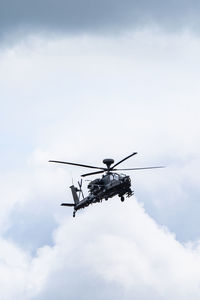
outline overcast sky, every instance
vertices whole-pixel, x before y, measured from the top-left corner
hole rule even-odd
[[[173,31],[177,29],[190,28],[199,29],[199,10],[200,6],[199,1],[195,0],[190,1],[184,0],[177,0],[163,1],[155,0],[147,1],[143,0],[139,1],[132,0],[118,1],[110,0],[104,1],[77,0],[73,1],[69,0],[65,1],[61,0],[56,1],[44,0],[28,1],[22,0],[16,1],[11,0],[7,1],[1,1],[0,24],[2,34],[6,34],[9,30],[14,30],[18,27],[26,31],[34,29],[43,30],[41,29],[64,31],[68,33],[81,32],[88,32],[103,31],[104,33],[110,31],[120,31],[124,29],[133,28],[144,25],[149,26],[151,23],[164,28]]]
[[[1,93],[0,128],[1,139],[0,156],[1,169],[0,174],[1,196],[0,223],[0,299],[15,299],[47,300],[54,299],[136,299],[169,300],[180,300],[199,299],[200,289],[200,220],[200,189],[199,170],[200,166],[199,83],[200,72],[199,7],[198,1],[75,1],[55,1],[0,1],[0,89]],[[109,157],[117,161],[135,151],[139,154],[124,162],[122,168],[157,165],[167,165],[166,169],[141,171],[130,173],[136,195],[122,202],[116,197],[78,212],[74,220],[70,208],[59,207],[61,202],[72,202],[69,186],[78,180],[80,175],[87,170],[69,166],[48,164],[49,159],[63,160],[100,166],[103,159]],[[84,182],[84,191],[87,195],[87,182]]]

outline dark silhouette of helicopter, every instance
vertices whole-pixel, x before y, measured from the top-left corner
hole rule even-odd
[[[117,166],[129,158],[137,154],[137,152],[135,152],[121,160],[115,164],[113,159],[104,159],[103,162],[106,166],[106,168],[68,162],[62,161],[49,160],[49,162],[72,165],[77,166],[95,169],[98,169],[99,171],[83,174],[80,176],[85,177],[91,175],[101,174],[102,173],[107,173],[100,178],[91,181],[88,185],[89,194],[85,198],[82,189],[82,180],[78,182],[79,188],[75,187],[74,185],[70,186],[72,193],[73,198],[75,203],[63,203],[60,205],[65,206],[74,207],[73,216],[75,218],[76,211],[80,209],[84,208],[91,204],[102,201],[103,199],[108,200],[108,198],[111,198],[116,195],[120,197],[122,202],[125,200],[124,196],[129,197],[135,193],[131,189],[131,181],[130,177],[124,174],[119,174],[112,171],[122,171],[150,169],[159,168],[163,168],[163,166],[149,167],[136,168],[120,169],[116,169],[116,165]],[[82,200],[79,199],[82,194]],[[112,163],[114,165],[111,167]]]

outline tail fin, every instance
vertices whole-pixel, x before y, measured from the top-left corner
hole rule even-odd
[[[79,199],[77,194],[77,190],[75,186],[73,185],[71,186],[70,186],[72,193],[72,194],[74,201],[74,202],[76,206],[79,202]]]

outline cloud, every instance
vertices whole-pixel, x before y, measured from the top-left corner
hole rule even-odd
[[[199,108],[198,55],[200,47],[198,39],[188,34],[176,35],[155,35],[148,30],[115,39],[105,38],[81,37],[53,40],[42,40],[36,35],[2,53],[0,61],[1,70],[0,74],[2,99],[1,120],[1,132],[4,142],[1,147],[2,191],[6,209],[5,216],[16,205],[26,199],[24,206],[25,215],[30,216],[30,212],[42,206],[44,220],[54,213],[53,202],[56,198],[56,205],[71,196],[64,193],[71,181],[71,176],[78,180],[81,170],[73,168],[65,168],[54,165],[46,166],[48,159],[63,159],[97,165],[106,157],[113,157],[116,161],[134,151],[140,152],[134,159],[126,162],[126,167],[163,164],[169,167],[165,169],[131,174],[136,192],[150,214],[160,223],[166,224],[172,231],[176,231],[178,238],[184,241],[199,237],[198,203],[199,191],[198,169],[199,137],[199,127],[198,114]],[[23,221],[23,209],[17,207],[13,213],[18,216],[12,227],[21,229],[17,221],[19,216]],[[187,221],[187,232],[183,225],[183,220]],[[54,191],[49,192],[53,181]],[[34,231],[30,219],[30,230]],[[14,233],[15,238],[23,235]],[[36,244],[41,246],[41,240]],[[37,190],[41,191],[38,195]],[[193,222],[188,221],[192,218]]]
[[[3,296],[7,299],[20,296],[26,299],[64,299],[68,297],[89,299],[95,294],[99,300],[104,296],[106,300],[115,297],[119,299],[123,295],[124,299],[132,299],[133,295],[139,299],[146,299],[146,293],[150,299],[185,299],[198,299],[200,286],[200,261],[199,244],[181,245],[165,227],[158,226],[145,212],[133,197],[122,204],[118,199],[113,199],[109,202],[91,207],[75,219],[71,218],[61,222],[58,230],[54,234],[54,247],[45,246],[37,250],[37,256],[31,259],[25,255],[23,251],[1,240],[1,254],[0,273],[4,275],[4,283]],[[16,289],[10,289],[10,281],[14,282]],[[5,247],[6,256],[2,254]]]
[[[190,34],[174,35],[157,33],[147,30],[134,32],[115,38],[83,36],[50,40],[34,35],[1,52],[0,58],[1,106],[0,114],[2,143],[0,148],[1,172],[1,201],[0,246],[1,252],[0,269],[2,298],[9,299],[79,299],[101,298],[108,299],[146,299],[146,294],[151,299],[198,299],[199,295],[199,213],[199,181],[198,173],[200,141],[199,136],[199,55],[200,46],[199,40]],[[122,204],[117,197],[100,205],[96,204],[77,214],[77,218],[72,219],[71,210],[58,206],[62,201],[71,202],[69,187],[73,176],[76,183],[81,169],[47,164],[50,158],[99,165],[105,157],[113,157],[116,161],[137,150],[139,155],[124,163],[124,167],[134,167],[147,165],[166,164],[168,169],[130,174],[137,198],[130,198]],[[140,203],[144,203],[145,211]]]
[[[77,0],[73,1],[69,0],[65,1],[61,0],[57,1],[23,1],[25,0],[16,1],[10,0],[5,2],[0,1],[0,21],[1,35],[6,35],[16,29],[23,31],[41,30],[67,32],[67,33],[84,32],[114,32],[129,28],[131,29],[143,26],[149,26],[153,25],[173,31],[191,28],[198,30],[199,26],[198,9],[199,11],[199,2],[195,0],[189,1],[161,1],[157,0],[145,1],[132,1],[128,0],[122,1],[115,1],[111,0],[105,1],[91,1],[87,0],[81,1]]]

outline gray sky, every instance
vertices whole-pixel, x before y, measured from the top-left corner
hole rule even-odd
[[[200,45],[198,33],[198,2],[182,2],[139,1],[91,2],[55,3],[18,1],[11,4],[5,2],[0,10],[1,32],[5,39],[12,42],[2,44],[0,55],[0,89],[1,93],[0,130],[1,137],[0,160],[1,209],[0,216],[0,299],[7,299],[95,299],[132,299],[145,300],[147,293],[150,300],[179,300],[199,299],[200,276],[199,231],[200,192],[199,171],[200,161],[199,94]],[[99,165],[105,157],[111,157],[117,161],[136,150],[138,155],[122,164],[126,168],[153,165],[167,165],[166,169],[130,173],[136,195],[122,203],[117,197],[92,206],[78,213],[73,219],[71,209],[60,207],[61,201],[71,202],[70,186],[73,178],[75,183],[83,170],[69,166],[48,164],[49,159],[64,160]]]
[[[154,0],[148,1],[143,0],[139,1],[131,0],[119,1],[110,0],[104,1],[93,1],[87,0],[81,1],[77,0],[71,1],[65,1],[61,0],[55,1],[43,0],[29,1],[21,0],[17,1],[9,0],[0,2],[0,31],[3,36],[8,32],[18,29],[23,31],[42,30],[58,31],[71,33],[78,32],[95,32],[97,31],[106,33],[120,31],[126,29],[139,27],[144,25],[149,26],[154,25],[172,31],[176,30],[189,29],[199,30],[199,1],[194,0],[190,1],[177,0],[165,1]]]

